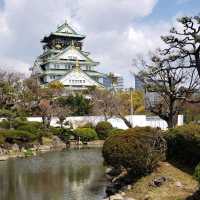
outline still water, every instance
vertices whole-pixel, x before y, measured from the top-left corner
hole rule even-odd
[[[105,195],[106,181],[104,175],[103,159],[101,155],[101,149],[95,149],[72,149],[61,152],[51,152],[38,156],[32,158],[11,160],[0,162],[0,200],[101,200]]]

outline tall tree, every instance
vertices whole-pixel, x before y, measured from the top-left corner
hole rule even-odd
[[[166,48],[165,48],[161,50],[162,54],[165,57],[162,59],[167,59],[168,61],[173,62],[178,59],[184,59],[184,62],[180,65],[175,67],[178,68],[187,69],[191,68],[196,69],[198,73],[198,74],[200,78],[200,15],[196,15],[198,16],[185,16],[177,19],[178,23],[177,29],[176,27],[172,27],[169,35],[163,36],[161,37],[165,44],[166,44]]]
[[[160,60],[153,57],[152,60],[152,65],[145,65],[146,67],[144,70],[140,71],[139,76],[143,82],[147,93],[146,98],[146,105],[148,110],[153,113],[159,116],[159,117],[167,122],[169,128],[174,127],[177,121],[177,116],[182,110],[184,103],[192,96],[194,92],[196,92],[199,87],[199,78],[197,73],[195,69],[188,69],[183,71],[179,66],[182,66],[183,61],[179,62],[172,62],[168,60]]]

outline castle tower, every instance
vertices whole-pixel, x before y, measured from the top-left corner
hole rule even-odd
[[[85,36],[76,32],[66,21],[65,23],[58,27],[56,31],[51,33],[47,36],[46,36],[40,41],[43,45],[43,53],[36,60],[33,67],[31,68],[32,72],[32,76],[36,76],[39,80],[41,84],[47,84],[55,80],[57,80],[64,84],[65,87],[74,90],[83,90],[88,89],[88,87],[96,86],[97,87],[105,87],[99,81],[106,75],[96,71],[96,67],[99,63],[92,60],[89,56],[90,54],[87,52],[83,51],[83,41],[85,38]],[[77,66],[77,62],[79,66],[79,70],[76,70]]]

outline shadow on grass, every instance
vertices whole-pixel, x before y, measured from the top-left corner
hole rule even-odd
[[[199,190],[195,192],[195,193],[185,199],[188,200],[200,200],[200,188]]]
[[[191,166],[187,163],[185,163],[178,161],[174,159],[168,159],[167,162],[168,162],[177,168],[190,175],[193,176],[195,168],[195,166]]]
[[[185,163],[172,159],[167,161],[170,163],[174,166],[186,173],[192,176],[193,176],[195,168],[195,166],[192,166],[187,163]],[[186,200],[200,200],[200,189],[198,190],[190,196],[185,199]]]

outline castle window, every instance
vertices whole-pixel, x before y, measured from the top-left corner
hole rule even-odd
[[[60,65],[59,64],[55,64],[55,69],[59,69],[60,67]]]

